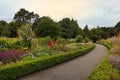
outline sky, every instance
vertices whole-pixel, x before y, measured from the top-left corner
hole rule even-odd
[[[44,16],[48,16],[54,20],[54,21],[58,21],[62,19],[67,17],[72,18],[73,18],[78,21],[79,26],[83,29],[86,24],[90,27],[88,28],[91,28],[99,26],[105,27],[103,26],[109,26],[109,27],[113,26],[118,22],[120,21],[120,0],[0,0],[0,20],[4,20],[8,22],[12,21],[15,13],[21,8],[25,8],[27,10],[31,12],[37,13],[41,16],[40,17]]]

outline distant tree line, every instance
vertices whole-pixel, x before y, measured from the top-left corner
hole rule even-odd
[[[44,17],[40,17],[37,13],[31,12],[28,11],[23,8],[21,9],[16,13],[15,14],[13,19],[14,20],[9,23],[8,23],[5,21],[0,21],[0,36],[13,37],[17,37],[18,35],[17,30],[22,27],[22,25],[26,24],[30,24],[32,29],[35,33],[35,36],[38,37],[45,37],[49,36],[53,38],[61,37],[67,39],[69,39],[74,38],[78,36],[82,36],[82,38],[88,38],[93,41],[95,42],[100,39],[104,38],[105,39],[110,37],[117,36],[119,34],[120,30],[120,22],[119,22],[113,27],[99,27],[91,29],[90,30],[87,24],[83,30],[79,27],[79,26],[76,20],[68,18],[64,18],[58,22],[57,22],[53,20],[49,17],[43,16]]]
[[[101,39],[105,39],[118,36],[118,35],[120,32],[120,22],[119,22],[113,27],[99,27],[99,26],[96,28],[94,28],[90,30],[89,29],[87,24],[84,29],[83,30],[83,31],[85,35],[86,36],[94,42],[96,42],[96,41]]]
[[[8,23],[4,21],[0,21],[0,36],[12,37],[16,37],[18,36],[17,31],[22,25],[27,24],[31,24],[31,27],[32,29],[35,33],[36,37],[46,37],[48,36],[56,38],[57,37],[70,38],[74,38],[78,35],[84,34],[83,33],[76,20],[68,18],[65,18],[58,22],[56,22],[49,17],[43,16],[44,17],[39,17],[39,15],[37,13],[31,12],[28,11],[23,8],[21,9],[15,14],[12,22]]]

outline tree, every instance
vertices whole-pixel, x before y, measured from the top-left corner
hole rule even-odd
[[[120,33],[120,20],[115,26],[116,31]]]
[[[83,30],[84,33],[86,37],[89,37],[90,30],[89,29],[87,24]]]
[[[7,30],[8,31],[4,31],[8,28],[8,23],[4,21],[0,21],[0,36],[5,36],[5,33],[9,31]]]
[[[18,36],[17,32],[18,28],[22,27],[21,26],[21,24],[22,23],[13,21],[9,23],[8,26],[7,30],[9,31],[9,34],[6,34],[8,38],[9,37],[17,37]]]
[[[45,17],[38,18],[40,19],[36,22],[36,25],[35,29],[34,29],[37,36],[38,37],[45,37],[49,36],[53,38],[56,38],[60,36],[61,30],[61,29],[58,23],[53,21],[51,18],[47,17],[43,16]]]
[[[78,36],[78,35],[82,35],[83,37],[83,32],[81,28],[79,26],[76,19],[76,21],[75,21],[72,17],[71,24],[73,32],[72,38],[74,38]]]
[[[70,20],[69,18],[65,18],[63,19],[59,22],[62,30],[62,37],[67,38],[72,38],[73,33],[71,25]]]
[[[94,29],[90,30],[90,34],[89,38],[94,42],[96,42],[98,40],[102,39],[101,33],[102,35],[103,32],[101,30],[93,28]]]
[[[78,22],[73,19],[71,21],[69,18],[65,18],[60,21],[59,22],[60,25],[62,30],[62,37],[67,38],[74,38],[78,35],[82,33],[82,31],[79,27],[77,23]]]
[[[22,23],[31,23],[35,21],[37,18],[38,20],[39,15],[38,14],[34,14],[34,12],[30,12],[26,10],[23,8],[22,8],[15,14],[14,19],[14,20]]]

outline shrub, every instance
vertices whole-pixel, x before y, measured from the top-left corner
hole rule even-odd
[[[14,38],[10,38],[12,39],[8,38],[4,39],[5,38],[1,39],[0,40],[0,50],[9,49],[20,49],[24,47],[25,46],[23,46],[21,41],[16,39],[14,41]]]
[[[40,46],[44,46],[47,45],[48,41],[51,40],[51,37],[46,37],[42,38],[39,38]]]
[[[20,51],[14,50],[6,50],[8,51],[0,52],[0,61],[1,61],[6,64],[7,63],[15,62],[21,59],[21,56],[25,53]]]
[[[65,39],[63,38],[58,38],[57,41],[61,40],[60,41],[60,43],[63,44],[67,44]]]
[[[87,43],[88,42],[90,41],[89,38],[85,37],[83,40],[83,42]]]
[[[13,80],[24,75],[31,73],[38,70],[44,69],[48,67],[50,67],[63,62],[71,59],[82,55],[93,49],[95,46],[96,45],[92,45],[83,49],[70,52],[61,54],[57,54],[50,56],[42,58],[38,58],[28,61],[22,61],[18,63],[10,64],[12,65],[1,66],[0,69],[0,79],[3,80]]]
[[[26,24],[24,25],[17,30],[19,31],[17,31],[20,38],[24,47],[28,47],[29,50],[32,46],[32,41],[34,36],[34,32],[32,30],[30,25],[28,24]]]
[[[109,61],[112,66],[113,67],[119,70],[120,73],[120,56],[113,54],[111,54],[108,58]]]
[[[82,35],[78,35],[76,38],[76,42],[82,42],[83,40],[83,36]]]
[[[106,39],[108,40],[103,39],[97,42],[97,43],[101,44],[105,46],[110,50],[113,46],[112,41],[112,39]]]

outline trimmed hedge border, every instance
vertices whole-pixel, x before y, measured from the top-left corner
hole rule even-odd
[[[42,58],[33,59],[35,60],[26,61],[22,61],[17,63],[9,64],[4,66],[0,66],[0,80],[14,80],[25,75],[29,74],[33,72],[47,68],[61,63],[66,61],[80,56],[85,54],[90,51],[96,46],[94,45],[90,45],[92,46],[89,46],[83,49],[71,52],[60,54],[58,54],[46,57],[41,59]]]
[[[109,51],[112,47],[112,45],[104,43],[97,43],[105,46],[108,48]]]

